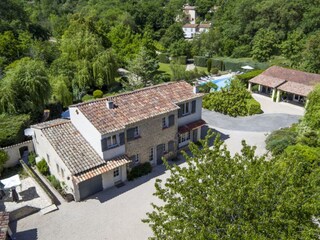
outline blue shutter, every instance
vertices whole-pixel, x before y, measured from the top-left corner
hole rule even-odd
[[[131,128],[127,130],[127,141],[133,140],[134,138],[134,133],[135,129],[133,128]]]
[[[192,106],[191,113],[195,113],[196,111],[196,100],[193,100],[192,102]]]
[[[124,132],[123,132],[119,134],[119,136],[120,142],[119,140],[120,144],[120,145],[124,145],[125,143],[125,136]]]
[[[174,115],[170,115],[169,118],[169,127],[173,126],[174,124]]]

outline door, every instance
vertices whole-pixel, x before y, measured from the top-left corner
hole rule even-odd
[[[197,142],[198,140],[198,129],[194,129],[193,132],[193,142]]]
[[[115,169],[114,170],[113,172],[114,180],[115,183],[121,181],[121,168],[119,167]]]
[[[157,163],[158,165],[163,163],[162,158],[164,154],[165,148],[165,144],[161,144],[157,146],[157,155],[156,153],[157,159]]]
[[[78,188],[79,186],[80,199],[82,200],[87,197],[103,190],[102,181],[102,177],[103,176],[99,175],[95,177],[94,177],[83,182],[80,182]]]

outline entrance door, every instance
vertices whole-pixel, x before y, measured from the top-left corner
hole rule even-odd
[[[114,179],[114,181],[115,183],[121,181],[121,168],[120,167],[116,167],[118,168],[114,169],[113,173]]]
[[[162,158],[164,154],[165,148],[165,144],[161,144],[157,146],[157,155],[156,153],[157,159],[157,163],[158,165],[163,163]]]
[[[193,142],[197,142],[198,140],[198,129],[194,129],[193,132]]]

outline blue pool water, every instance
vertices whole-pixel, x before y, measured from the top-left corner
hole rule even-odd
[[[209,81],[211,81],[211,82],[216,84],[218,87],[217,91],[221,90],[221,88],[224,88],[229,82],[230,84],[230,80],[233,76],[230,74],[222,76],[219,77],[216,77]]]

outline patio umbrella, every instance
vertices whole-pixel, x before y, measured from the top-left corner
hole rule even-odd
[[[248,65],[244,66],[243,66],[240,68],[247,70],[253,70],[254,68]]]

